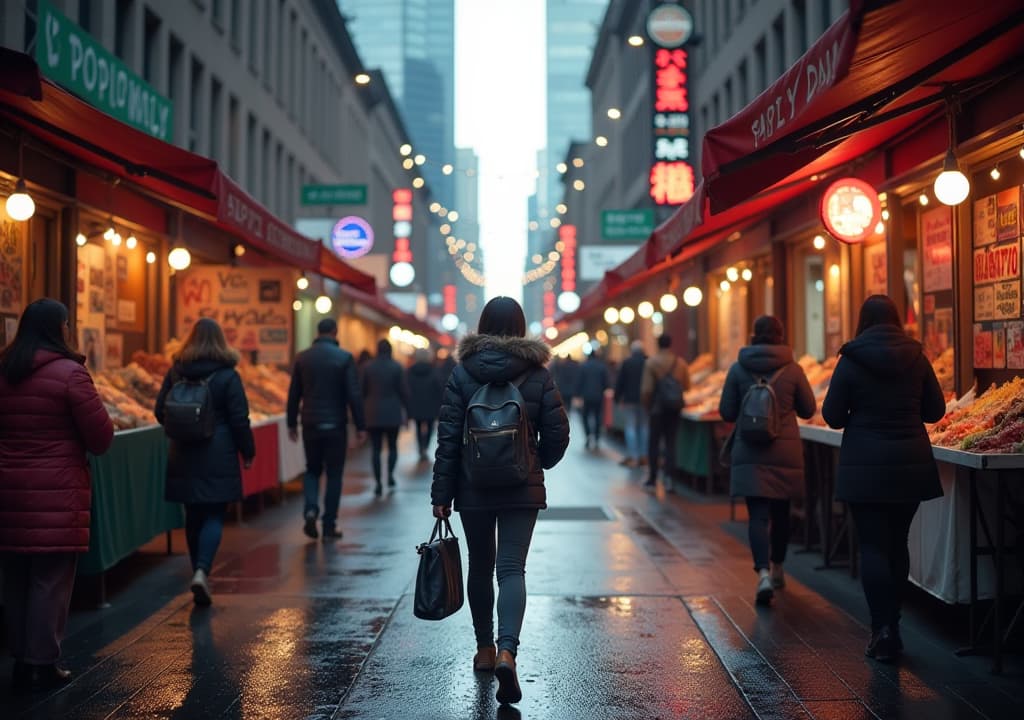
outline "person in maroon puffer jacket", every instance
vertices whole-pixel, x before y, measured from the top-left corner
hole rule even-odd
[[[69,347],[68,309],[58,301],[42,298],[26,307],[13,341],[0,355],[0,555],[3,559],[4,609],[8,642],[15,659],[11,683],[15,691],[23,692],[68,683],[71,673],[57,666],[74,582],[77,554],[89,550],[91,484],[86,453],[103,454],[113,439],[113,424],[83,363],[84,358]]]

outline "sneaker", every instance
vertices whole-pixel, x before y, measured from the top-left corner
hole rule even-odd
[[[773,588],[778,589],[784,588],[786,584],[783,565],[781,564],[773,564],[771,568],[771,579]]]
[[[759,576],[756,594],[756,604],[764,606],[770,605],[774,595],[771,576],[767,570],[761,570]]]
[[[204,570],[200,568],[195,571],[190,587],[193,594],[194,603],[199,606],[209,606],[212,602],[212,597],[208,583],[207,574]]]
[[[325,541],[340,539],[343,537],[343,532],[333,526],[324,526],[322,536]]]
[[[495,675],[499,684],[496,694],[496,698],[500,704],[518,703],[522,698],[522,692],[517,677],[515,656],[508,650],[500,650],[497,655],[497,663],[495,667]]]
[[[303,530],[304,534],[311,539],[318,539],[318,533],[316,523],[316,514],[311,512],[305,514],[304,518],[305,520]]]

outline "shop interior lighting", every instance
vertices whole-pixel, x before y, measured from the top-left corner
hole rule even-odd
[[[728,292],[731,288],[731,283],[726,279],[721,281],[719,286],[722,292]]]
[[[958,205],[966,199],[970,192],[970,184],[966,176],[961,171],[954,150],[956,143],[956,132],[955,115],[957,102],[955,98],[947,101],[947,124],[949,132],[949,140],[942,172],[936,177],[933,187],[936,198],[942,203],[949,206]]]
[[[995,164],[990,172],[990,176],[993,180],[997,180],[1001,177],[1001,173],[999,169],[998,164]]]
[[[630,46],[635,47],[642,47],[645,42],[643,37],[639,35],[631,35],[627,41]]]
[[[883,221],[879,221],[876,225],[874,230],[875,234],[881,235],[885,233],[885,224]]]
[[[812,243],[813,247],[817,250],[823,250],[826,245],[826,240],[824,236],[819,234],[814,237]]]
[[[245,255],[246,249],[243,244],[239,243],[234,246],[233,251],[235,257],[241,257]]]
[[[133,250],[137,247],[138,241],[135,235],[131,234],[126,240],[125,244],[127,249]]]
[[[726,269],[726,277],[730,283],[736,283],[739,279],[739,272],[737,268],[732,266]]]
[[[76,236],[75,243],[80,247],[86,245],[87,241],[87,237],[83,233],[79,232]]]
[[[296,287],[300,290],[306,290],[309,286],[309,281],[304,272],[296,281]]]
[[[664,312],[674,312],[678,307],[678,299],[672,293],[667,293],[662,295],[659,301],[660,309]]]
[[[15,221],[24,221],[29,219],[34,215],[35,209],[35,203],[27,191],[27,187],[23,178],[19,178],[16,182],[14,192],[6,199],[6,210],[8,215]]]
[[[683,297],[684,303],[689,307],[696,307],[700,305],[703,299],[703,292],[698,286],[689,286],[684,290]]]
[[[179,271],[187,269],[191,264],[191,254],[186,248],[178,246],[172,249],[168,255],[168,265],[174,270]]]
[[[744,268],[741,273],[742,279],[746,282],[751,282],[753,274],[751,268]]]
[[[298,299],[297,299],[292,303],[293,310],[297,312],[301,310],[303,306],[303,304],[302,300]]]
[[[919,196],[918,200],[919,200],[920,205],[925,206],[929,205],[929,199],[926,193],[922,192]]]
[[[154,264],[157,258],[155,252],[151,251],[146,253],[145,259],[148,264]]]
[[[619,309],[619,320],[624,324],[630,324],[635,320],[636,314],[634,310],[630,306],[626,306]]]
[[[833,263],[829,268],[830,276],[834,279],[839,279],[841,271],[838,264]]]
[[[111,242],[115,247],[119,247],[122,243],[122,237],[119,233],[115,232],[111,238]]]
[[[326,314],[330,312],[333,304],[331,298],[325,295],[319,295],[314,302],[314,307],[317,312],[321,314]]]
[[[619,320],[619,312],[617,308],[612,307],[608,307],[605,311],[603,317],[606,323],[611,324],[616,324]]]
[[[607,110],[607,116],[611,119],[615,120],[620,119],[622,115],[621,111],[618,108],[612,107]]]
[[[651,322],[656,325],[662,325],[664,321],[664,317],[661,311],[655,311],[651,318]]]
[[[881,213],[882,220],[887,222],[890,218],[890,213],[887,209],[883,209]]]
[[[653,303],[646,301],[641,301],[637,307],[637,313],[642,319],[650,319],[655,312]]]

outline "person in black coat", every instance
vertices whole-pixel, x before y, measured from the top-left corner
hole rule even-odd
[[[371,438],[373,471],[375,479],[375,495],[380,496],[382,492],[382,475],[381,454],[385,437],[388,444],[387,476],[389,489],[395,487],[394,473],[397,462],[397,440],[400,427],[404,424],[408,405],[408,393],[405,382],[405,376],[401,365],[392,358],[392,346],[388,340],[383,339],[378,342],[378,356],[367,365],[362,376],[362,387],[365,406],[367,427]]]
[[[829,427],[845,429],[839,459],[836,498],[849,504],[860,543],[862,583],[872,619],[872,635],[865,654],[882,661],[896,659],[903,649],[899,627],[902,599],[909,572],[908,534],[920,502],[942,496],[938,472],[924,424],[940,421],[945,411],[944,396],[931,364],[922,352],[922,346],[904,333],[895,304],[885,295],[870,296],[861,307],[857,336],[843,346],[821,412]]]
[[[615,404],[619,405],[624,416],[624,429],[626,452],[622,464],[631,467],[637,467],[645,462],[649,439],[649,415],[642,403],[642,388],[643,372],[646,359],[642,342],[636,339],[631,345],[631,355],[622,363],[617,375],[614,391]]]
[[[596,347],[579,369],[578,381],[576,394],[582,398],[583,406],[583,421],[586,438],[586,447],[595,449],[599,446],[603,416],[604,391],[610,387],[610,375],[608,366]]]
[[[323,538],[327,540],[342,538],[342,532],[337,529],[337,517],[348,445],[347,431],[349,411],[356,426],[360,444],[366,439],[362,394],[355,361],[352,355],[340,347],[337,338],[338,326],[333,318],[324,318],[317,324],[318,336],[311,347],[296,356],[288,394],[286,420],[291,441],[297,442],[300,405],[301,411],[303,448],[306,459],[306,471],[303,478],[304,506],[304,533],[315,540],[318,536],[316,521],[321,511],[318,504],[320,475],[326,475],[322,520]]]
[[[477,335],[469,335],[459,344],[459,363],[447,383],[439,418],[438,439],[431,498],[435,518],[449,517],[453,504],[460,513],[469,552],[467,590],[478,649],[474,659],[474,670],[495,672],[499,682],[497,698],[500,702],[516,702],[522,697],[514,666],[526,604],[525,563],[539,509],[547,507],[543,473],[561,461],[569,442],[569,426],[562,399],[545,364],[551,356],[547,344],[525,338],[526,323],[521,306],[512,298],[498,297],[488,302],[482,312]],[[516,381],[527,409],[533,462],[527,482],[519,486],[493,488],[470,485],[463,469],[463,430],[467,406],[474,393],[487,383]],[[498,584],[498,635],[495,647],[493,578],[496,568]]]
[[[166,399],[173,385],[180,380],[205,380],[216,420],[214,434],[209,440],[188,442],[171,439],[169,443],[165,490],[165,500],[184,503],[186,514],[186,538],[193,571],[191,587],[196,605],[208,605],[212,601],[208,580],[221,539],[227,503],[239,501],[243,498],[239,455],[247,468],[251,467],[255,454],[254,437],[250,426],[248,402],[240,376],[235,368],[239,360],[238,352],[228,346],[222,329],[213,319],[203,318],[197,321],[164,380],[156,401],[154,413],[159,423],[164,424]]]
[[[439,412],[444,387],[437,370],[429,361],[429,352],[425,350],[417,350],[414,363],[406,370],[406,385],[409,393],[408,404],[409,417],[415,422],[420,461],[427,461],[427,451],[433,432],[434,425]]]

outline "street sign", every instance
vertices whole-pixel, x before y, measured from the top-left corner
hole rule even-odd
[[[608,240],[644,240],[649,237],[655,226],[654,210],[648,207],[647,209],[625,210],[602,210],[602,238]]]
[[[338,184],[336,185],[303,185],[301,192],[301,204],[306,205],[362,205],[367,203],[367,185]]]

